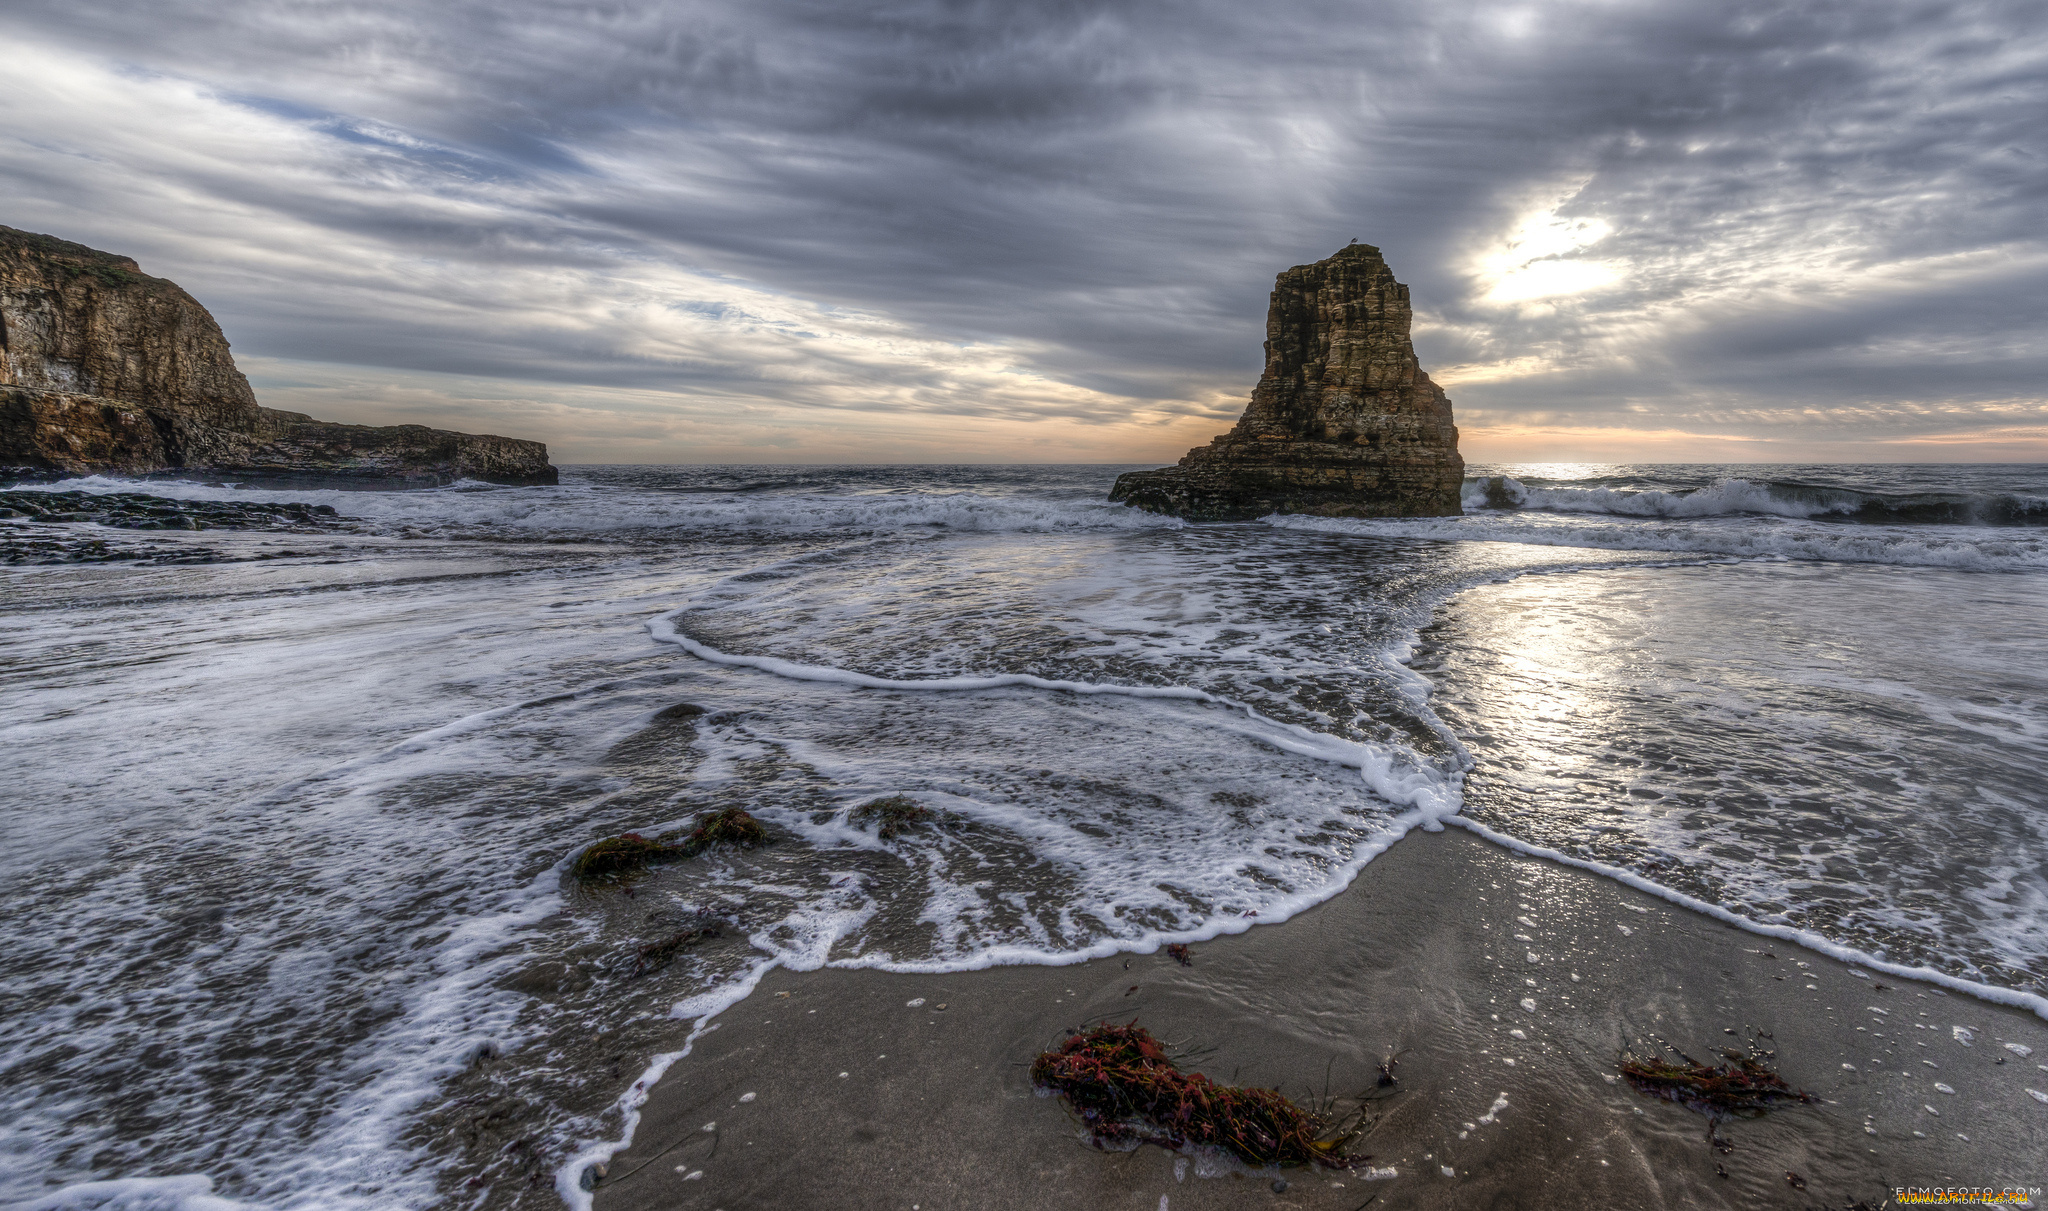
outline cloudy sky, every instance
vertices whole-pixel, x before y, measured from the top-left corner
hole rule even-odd
[[[127,254],[192,291],[218,316],[264,403],[343,421],[425,423],[542,438],[561,462],[1168,461],[1232,423],[1260,369],[1263,313],[1274,273],[1359,240],[1380,245],[1417,304],[1417,352],[1454,398],[1468,458],[1750,461],[2048,460],[2048,6],[2037,0],[1584,0],[1482,5],[1451,0],[895,3],[594,0],[10,0],[0,11],[0,222]]]

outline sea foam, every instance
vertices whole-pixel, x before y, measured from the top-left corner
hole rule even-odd
[[[855,534],[916,530],[1037,533],[1179,529],[1187,523],[1087,496],[1001,495],[973,491],[832,493],[777,491],[711,493],[624,489],[571,481],[555,487],[517,488],[470,482],[416,491],[347,491],[328,489],[244,488],[180,481],[91,476],[16,489],[105,493],[142,492],[176,499],[326,504],[348,519],[378,532],[415,537],[458,537],[515,540],[581,539],[620,541],[655,539],[683,532],[714,534],[749,531]]]
[[[1834,526],[1786,515],[1771,519],[1738,519],[1707,511],[1694,516],[1653,512],[1589,523],[1564,513],[1483,511],[1456,518],[1354,519],[1275,514],[1262,520],[1274,528],[1313,532],[1448,541],[1477,541],[1730,557],[1742,559],[1789,559],[1870,563],[1977,571],[2048,571],[2048,537],[2037,531],[1990,527]]]

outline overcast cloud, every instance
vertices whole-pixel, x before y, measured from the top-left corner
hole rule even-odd
[[[12,0],[0,14],[0,221],[136,256],[212,308],[266,403],[350,421],[416,420],[546,439],[561,461],[1168,460],[1229,424],[1255,380],[1272,275],[1358,239],[1380,245],[1418,304],[1417,350],[1455,400],[1469,458],[2048,459],[2048,5],[2012,2],[1217,3],[667,3]]]

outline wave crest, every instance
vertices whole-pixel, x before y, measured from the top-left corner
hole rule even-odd
[[[867,534],[923,528],[981,532],[1055,533],[1100,530],[1177,529],[1186,523],[1089,496],[897,491],[850,494],[769,491],[769,485],[749,484],[742,490],[639,490],[577,484],[538,488],[515,488],[464,481],[441,488],[411,491],[248,489],[191,482],[92,476],[34,488],[97,493],[142,492],[179,499],[329,504],[345,518],[412,535],[533,539],[655,538],[680,532],[741,530]]]
[[[1700,518],[1748,514],[1891,525],[2048,526],[2048,499],[2005,493],[1876,493],[1798,482],[1729,478],[1692,490],[1627,489],[1529,485],[1512,476],[1469,477],[1462,487],[1461,502],[1467,511],[1533,510],[1649,518]]]
[[[1267,525],[1288,530],[1457,541],[1492,541],[1549,546],[1642,551],[1729,557],[1853,562],[1985,571],[2048,570],[2048,540],[2034,532],[1971,533],[1963,530],[1934,531],[1911,527],[1728,524],[1704,515],[1697,518],[1623,517],[1584,521],[1540,513],[1483,510],[1463,517],[1400,519],[1350,519],[1278,514],[1262,519]]]

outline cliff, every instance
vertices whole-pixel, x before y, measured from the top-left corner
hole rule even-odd
[[[134,260],[51,237],[0,227],[0,474],[50,476],[101,473],[215,478],[321,486],[431,486],[468,478],[515,484],[556,483],[542,443],[405,425],[385,427],[334,424],[259,406],[218,325],[203,306],[173,283],[144,274]]]
[[[1121,475],[1109,497],[1146,510],[1201,520],[1242,520],[1279,512],[1351,517],[1458,515],[1463,466],[1449,400],[1419,367],[1410,339],[1411,312],[1408,288],[1395,280],[1376,247],[1354,243],[1326,260],[1282,271],[1269,298],[1265,370],[1243,416],[1231,431],[1188,453],[1176,466]]]

